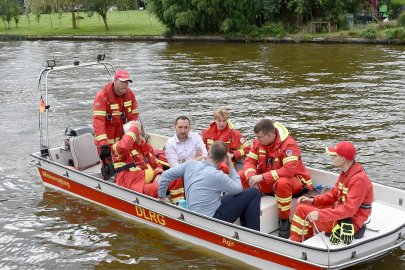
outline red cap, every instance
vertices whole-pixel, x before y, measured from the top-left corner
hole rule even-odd
[[[129,77],[129,75],[127,71],[125,70],[120,70],[116,72],[114,76],[114,79],[119,79],[121,81],[128,81],[132,82],[132,81]]]
[[[354,160],[356,155],[356,151],[355,147],[352,143],[345,141],[338,143],[336,146],[332,147],[328,147],[326,148],[326,152],[331,155],[338,155],[348,160]]]

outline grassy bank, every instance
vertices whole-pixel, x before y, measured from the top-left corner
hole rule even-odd
[[[0,29],[0,35],[30,35],[49,36],[72,35],[109,35],[124,36],[132,35],[136,36],[143,35],[162,35],[165,27],[152,15],[146,11],[132,10],[130,11],[111,11],[107,13],[107,19],[110,30],[106,32],[102,18],[95,12],[93,16],[89,17],[87,13],[83,12],[76,13],[76,17],[81,16],[77,21],[78,29],[72,29],[72,17],[71,13],[66,13],[42,14],[38,23],[35,18],[35,15],[31,14],[27,16],[22,14],[17,29],[13,21],[10,25],[12,29],[5,29],[4,25]]]

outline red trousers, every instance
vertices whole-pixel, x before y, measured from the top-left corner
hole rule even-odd
[[[271,183],[267,182],[266,183],[262,182],[258,185],[261,192],[270,193],[274,192],[277,203],[279,210],[279,218],[283,219],[287,219],[290,217],[291,209],[292,195],[301,191],[302,191],[302,185],[301,180],[296,177],[290,178],[281,177],[276,181],[271,181]],[[244,175],[244,171],[240,171],[239,173],[241,180],[243,188],[245,189],[249,187],[248,181]],[[262,183],[266,185],[266,188],[261,187]]]
[[[147,195],[156,198],[158,197],[158,184],[155,182],[149,183],[145,183],[145,174],[143,170],[139,170],[135,171],[126,171],[119,173],[116,177],[116,183],[119,185],[130,189]],[[171,182],[168,187],[168,192],[170,192],[172,202],[176,202],[181,199],[184,199],[184,190],[183,183],[182,179],[177,179]]]
[[[303,242],[301,241],[307,239],[314,235],[314,224],[306,219],[307,215],[311,212],[317,209],[315,206],[306,204],[299,204],[295,210],[294,215],[292,219],[290,235],[291,240],[298,242]],[[335,225],[337,221],[321,222],[319,220],[314,222],[320,232],[324,231],[330,233],[332,229]]]

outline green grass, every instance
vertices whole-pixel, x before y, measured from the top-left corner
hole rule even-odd
[[[0,28],[0,35],[35,35],[48,36],[71,35],[105,35],[128,36],[159,35],[163,35],[165,28],[153,15],[146,11],[130,10],[132,11],[109,11],[107,14],[107,20],[110,30],[106,31],[102,18],[96,12],[91,18],[84,12],[76,13],[76,16],[80,16],[84,18],[77,20],[78,29],[72,29],[72,18],[71,13],[62,13],[61,18],[59,13],[50,14],[42,14],[39,23],[35,20],[35,15],[30,14],[28,19],[26,15],[21,15],[17,29],[13,20],[11,23],[11,29],[6,29],[4,25]]]

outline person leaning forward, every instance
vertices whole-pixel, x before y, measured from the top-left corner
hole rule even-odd
[[[374,198],[372,183],[361,165],[355,161],[356,151],[355,147],[352,143],[344,141],[339,143],[335,146],[326,148],[326,152],[332,156],[332,162],[335,167],[342,170],[333,188],[326,193],[313,197],[300,197],[297,202],[297,207],[294,213],[291,226],[291,240],[299,242],[313,236],[314,222],[319,231],[324,231],[331,234],[330,239],[331,244],[350,244],[354,238],[361,238],[364,234],[366,228],[364,224],[371,214],[371,204]]]
[[[255,125],[254,130],[256,138],[250,151],[245,160],[244,167],[239,173],[244,188],[252,187],[256,187],[263,193],[274,193],[279,210],[279,236],[285,238],[289,238],[290,232],[290,221],[289,221],[292,198],[293,194],[298,194],[306,189],[313,190],[311,178],[301,159],[301,152],[295,140],[290,136],[288,131],[284,126],[279,123],[274,123],[267,119],[262,119]]]
[[[115,179],[117,184],[135,191],[157,198],[158,182],[163,169],[161,165],[155,156],[152,146],[146,142],[139,130],[141,125],[138,121],[131,121],[124,125],[124,131],[126,131],[121,140],[113,144],[112,149],[112,155],[115,169],[117,173]],[[179,200],[184,198],[184,190],[182,180],[172,181],[167,190],[171,195],[172,202],[177,202]]]
[[[134,94],[128,86],[128,83],[132,81],[129,76],[128,72],[124,70],[120,70],[115,73],[113,81],[104,86],[102,90],[97,93],[94,99],[93,110],[93,127],[95,135],[95,144],[98,150],[100,158],[103,164],[102,171],[104,179],[106,179],[114,173],[109,166],[111,163],[111,147],[116,141],[120,140],[123,133],[123,125],[129,121],[138,120],[138,113],[137,102]]]
[[[256,189],[252,188],[243,190],[239,177],[228,154],[228,147],[223,141],[216,141],[211,146],[207,159],[202,161],[190,160],[165,171],[160,178],[158,194],[161,201],[167,202],[166,191],[168,184],[175,179],[183,176],[187,203],[189,209],[198,213],[211,217],[233,223],[239,218],[242,226],[260,231],[260,209],[261,193]],[[218,168],[219,162],[225,162],[229,167],[229,177]],[[221,192],[225,192],[228,194],[221,197]]]

